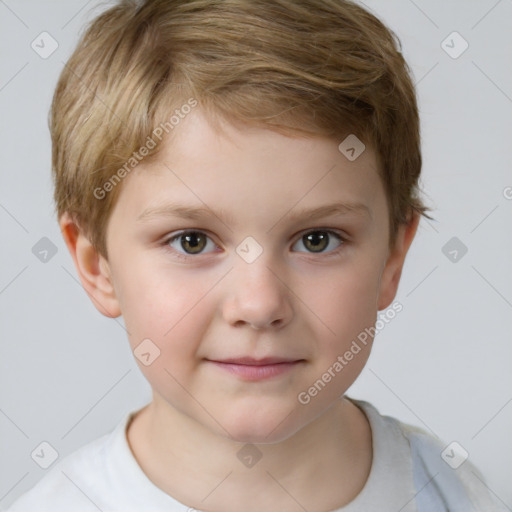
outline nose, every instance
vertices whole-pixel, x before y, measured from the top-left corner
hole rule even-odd
[[[249,264],[242,260],[238,261],[230,274],[229,291],[223,306],[223,315],[225,320],[234,327],[240,327],[247,325],[256,330],[281,328],[289,323],[293,315],[292,305],[290,300],[293,295],[281,276],[269,266],[269,261],[261,257]]]

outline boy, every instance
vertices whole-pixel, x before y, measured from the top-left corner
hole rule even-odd
[[[154,393],[152,402],[130,414],[114,430],[63,459],[36,486],[13,505],[10,511],[159,511],[200,510],[215,512],[296,511],[497,511],[477,471],[468,460],[455,470],[440,458],[445,444],[419,429],[380,415],[371,404],[344,395],[369,358],[377,312],[398,304],[393,304],[406,255],[426,208],[417,194],[421,162],[418,112],[413,84],[392,32],[366,10],[346,0],[156,0],[140,3],[124,0],[95,19],[63,71],[56,90],[51,115],[55,193],[60,226],[84,288],[100,312],[109,317],[123,316],[132,350]]]

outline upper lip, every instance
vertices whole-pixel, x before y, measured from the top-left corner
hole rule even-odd
[[[212,359],[211,361],[225,363],[245,365],[252,365],[257,366],[274,364],[283,363],[296,362],[301,360],[299,359],[290,358],[274,357],[268,357],[260,359],[249,357],[237,357],[239,358],[217,359],[216,360]]]

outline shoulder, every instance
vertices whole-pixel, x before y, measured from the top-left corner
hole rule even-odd
[[[418,504],[423,506],[420,510],[430,510],[431,503],[435,500],[442,500],[450,511],[478,512],[497,511],[502,510],[494,500],[490,493],[484,477],[477,468],[469,459],[469,453],[458,442],[454,441],[447,443],[422,429],[411,425],[401,423],[401,427],[410,444],[414,479],[417,490],[425,489],[429,492],[422,492],[418,494]]]
[[[39,512],[68,512],[72,510],[78,512],[97,512],[99,508],[97,502],[100,496],[105,495],[102,491],[108,484],[108,472],[105,464],[108,441],[112,434],[105,434],[74,451],[55,464],[33,487],[14,502],[6,512],[29,512],[37,510]]]
[[[386,438],[394,450],[401,446],[402,453],[405,446],[410,461],[407,465],[410,469],[414,486],[414,499],[418,512],[444,511],[457,512],[500,512],[505,509],[499,507],[490,493],[483,477],[479,471],[468,458],[468,454],[461,445],[455,442],[446,443],[426,430],[400,421],[394,417],[381,415],[373,405],[367,402],[356,400],[356,404],[360,406],[367,415],[373,430],[378,429],[382,432],[386,432]],[[378,434],[374,432],[374,437]]]

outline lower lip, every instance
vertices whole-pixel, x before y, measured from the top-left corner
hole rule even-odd
[[[300,361],[262,365],[248,365],[229,363],[225,363],[214,361],[209,361],[219,367],[246,380],[253,381],[263,380],[281,375],[293,369]]]

